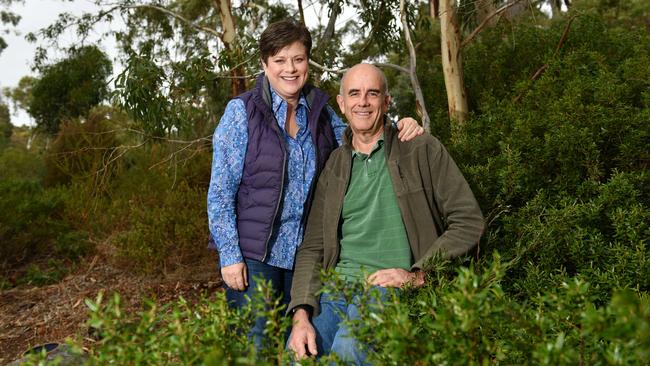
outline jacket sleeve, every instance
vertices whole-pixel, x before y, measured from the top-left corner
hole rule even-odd
[[[303,241],[297,252],[291,292],[291,300],[286,313],[291,313],[294,308],[300,305],[308,305],[312,307],[314,316],[320,313],[318,293],[322,287],[320,274],[323,267],[324,249],[324,207],[327,190],[328,181],[332,174],[328,163],[319,178],[314,198],[307,222],[305,236]]]
[[[433,187],[433,216],[442,219],[444,232],[435,241],[422,257],[413,265],[411,269],[421,269],[428,260],[437,254],[447,258],[455,257],[466,253],[478,243],[484,229],[484,220],[479,206],[467,182],[459,169],[445,148],[439,141],[434,139],[434,143],[427,144],[426,159]]]

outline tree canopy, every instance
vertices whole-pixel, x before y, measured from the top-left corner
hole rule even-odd
[[[53,134],[59,131],[59,126],[63,120],[86,115],[89,110],[106,99],[109,91],[106,79],[112,74],[112,63],[102,51],[95,46],[84,46],[79,48],[72,48],[69,52],[68,57],[55,63],[41,68],[42,75],[32,85],[28,111],[34,118],[39,128]]]

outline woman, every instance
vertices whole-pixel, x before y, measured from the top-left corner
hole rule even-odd
[[[276,294],[282,294],[284,304],[288,303],[292,280],[295,252],[302,240],[305,222],[318,176],[332,150],[338,147],[346,125],[327,104],[328,96],[322,91],[307,84],[311,43],[310,32],[303,26],[287,20],[271,24],[261,35],[259,46],[264,74],[258,77],[255,88],[237,97],[229,102],[214,135],[212,173],[208,196],[208,214],[210,230],[220,255],[221,272],[226,288],[226,295],[232,306],[241,307],[256,288],[254,279],[258,277],[270,281]],[[424,131],[415,120],[409,118],[399,122],[401,138],[410,140]],[[258,318],[251,332],[257,346],[261,345],[264,320]]]

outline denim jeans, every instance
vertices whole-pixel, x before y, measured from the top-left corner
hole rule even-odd
[[[262,279],[270,281],[272,287],[275,294],[282,296],[282,304],[286,306],[289,302],[293,275],[293,271],[280,268],[269,265],[262,262],[250,259],[245,259],[248,272],[248,286],[245,291],[237,291],[230,288],[224,284],[226,291],[226,297],[231,307],[236,308],[241,308],[253,298],[254,291],[257,286],[257,280]],[[265,317],[257,317],[250,331],[249,336],[255,344],[257,351],[262,348],[265,340],[263,332],[266,321]]]
[[[359,297],[354,297],[352,302],[348,303],[344,298],[335,295],[327,294],[322,294],[320,301],[321,313],[312,319],[312,323],[316,331],[316,338],[318,350],[318,354],[323,356],[332,353],[337,354],[343,361],[357,365],[369,365],[366,361],[366,353],[360,349],[358,341],[351,336],[349,327],[341,321],[346,320],[357,320],[360,318],[358,306],[359,301]],[[382,300],[386,298],[388,289],[377,286]]]

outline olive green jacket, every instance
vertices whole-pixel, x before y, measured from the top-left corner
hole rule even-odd
[[[413,270],[422,268],[425,262],[436,254],[446,257],[454,257],[465,253],[478,243],[484,227],[484,222],[479,206],[464,177],[442,144],[431,135],[422,135],[408,142],[400,142],[395,128],[388,124],[384,127],[384,135],[386,160],[414,260]],[[319,178],[313,203],[308,219],[304,240],[297,252],[289,307],[288,312],[300,305],[312,306],[314,316],[320,313],[318,293],[322,286],[320,275],[321,269],[335,269],[339,258],[340,247],[338,238],[342,207],[350,176],[352,159],[351,132],[349,127],[345,134],[345,143],[331,154],[324,169]]]

